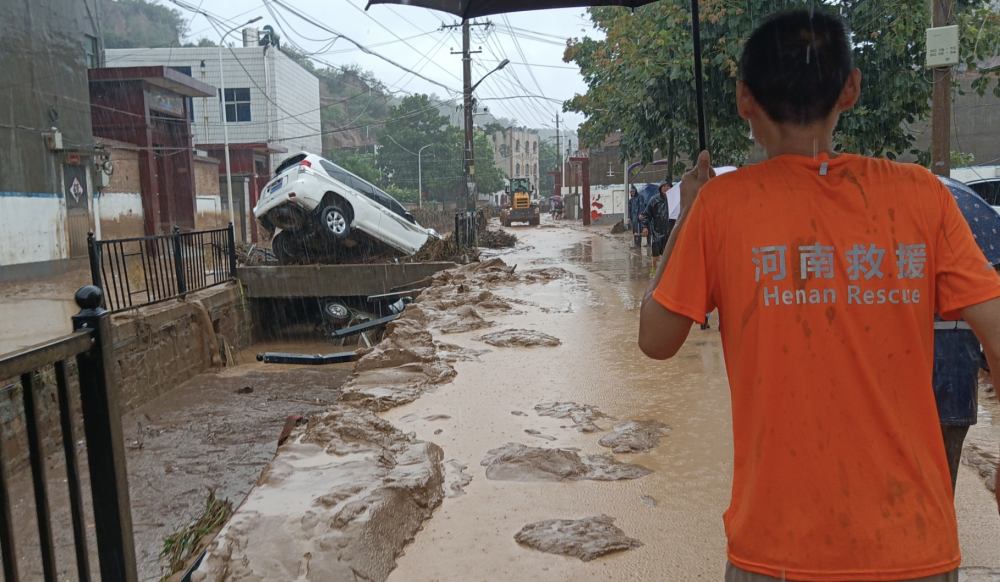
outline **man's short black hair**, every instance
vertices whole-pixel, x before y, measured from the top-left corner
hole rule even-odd
[[[740,65],[741,77],[755,99],[773,122],[808,125],[826,118],[833,109],[853,68],[852,53],[847,26],[842,19],[821,9],[809,9],[784,12],[770,18],[751,35],[744,48]]]

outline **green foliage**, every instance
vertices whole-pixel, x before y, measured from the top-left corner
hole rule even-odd
[[[180,46],[180,39],[187,30],[187,24],[180,11],[146,0],[102,0],[100,5],[104,44],[105,48],[136,48]]]
[[[465,196],[464,173],[464,132],[459,128],[451,125],[426,95],[414,95],[405,98],[397,105],[388,108],[387,121],[380,133],[378,163],[382,169],[386,184],[407,191],[416,191],[422,179],[422,185],[431,200],[459,200]],[[493,147],[485,133],[478,131],[474,133],[474,145],[477,188],[480,192],[495,192],[503,189],[503,174],[494,166]]]
[[[327,150],[325,157],[340,166],[373,184],[381,186],[382,178],[376,165],[373,154],[361,153],[351,150]]]
[[[637,157],[646,163],[667,156],[671,134],[678,154],[692,156],[697,149],[690,5],[686,0],[662,0],[634,11],[615,7],[596,7],[589,10],[595,28],[603,32],[605,39],[571,39],[563,59],[579,65],[589,90],[565,103],[564,110],[581,112],[588,117],[580,129],[580,139],[593,146],[615,131],[622,130],[622,156],[627,159]],[[855,108],[841,116],[836,137],[842,150],[892,157],[911,150],[915,137],[907,126],[928,116],[932,74],[924,67],[925,30],[931,22],[926,0],[888,0],[884,2],[830,0],[821,6],[841,13],[853,27],[856,65],[863,73],[862,96]],[[725,0],[702,0],[700,6],[707,119],[713,156],[719,164],[744,164],[752,146],[747,123],[738,116],[735,106],[737,63],[745,40],[766,16],[787,8],[817,6],[812,0],[745,0],[738,9]],[[1000,46],[1000,15],[989,9],[987,0],[968,0],[959,6],[955,21],[961,25],[964,66],[972,72],[985,57],[996,55]],[[992,85],[998,96],[994,66],[972,84],[981,95]]]
[[[379,124],[388,114],[389,95],[383,83],[371,73],[354,64],[339,68],[328,67],[318,68],[307,56],[293,48],[282,46],[281,51],[320,80],[321,126],[324,132],[323,139],[324,150],[348,147],[358,147],[371,144],[380,128]]]
[[[542,196],[551,196],[554,192],[554,176],[547,175],[548,172],[555,171],[559,163],[555,146],[547,140],[539,140],[539,182],[538,189]]]
[[[975,160],[974,154],[970,153],[965,153],[954,151],[950,151],[950,167],[952,168],[972,166]]]
[[[187,563],[200,549],[199,544],[203,539],[225,523],[233,513],[232,503],[228,499],[221,500],[215,496],[215,489],[210,489],[207,496],[205,509],[200,517],[190,524],[179,529],[165,538],[160,558],[168,561],[167,573],[161,578],[161,582],[167,580],[174,574],[182,570]]]

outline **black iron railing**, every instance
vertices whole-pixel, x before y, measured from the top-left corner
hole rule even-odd
[[[230,281],[236,276],[236,259],[234,230],[231,223],[228,228],[182,233],[175,227],[173,234],[104,241],[95,239],[92,234],[87,238],[93,284],[104,291],[106,308],[113,313],[174,298],[183,298],[188,293]]]
[[[80,408],[87,455],[100,580],[104,582],[134,582],[137,578],[123,439],[113,355],[110,346],[111,334],[109,312],[102,308],[103,297],[100,288],[88,285],[76,293],[76,301],[82,311],[72,318],[74,333],[41,345],[0,356],[0,380],[20,379],[25,431],[27,439],[43,579],[47,582],[57,580],[56,548],[54,544],[51,499],[60,499],[48,491],[42,420],[39,408],[46,404],[39,395],[44,372],[53,368],[62,448],[64,455],[78,579],[83,582],[92,580],[90,568],[81,476],[76,455],[78,435],[74,434],[70,363],[75,359]],[[14,522],[10,494],[9,460],[0,446],[0,551],[5,582],[16,582],[19,578],[17,546],[30,542],[23,524]]]

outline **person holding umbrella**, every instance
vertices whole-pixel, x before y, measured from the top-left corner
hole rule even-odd
[[[639,195],[635,185],[631,185],[630,190],[630,197],[628,201],[628,222],[633,234],[633,244],[630,248],[634,249],[641,247],[642,235],[641,215],[642,209],[642,199]]]
[[[643,235],[651,237],[651,254],[653,262],[653,268],[655,271],[673,226],[673,222],[669,218],[670,211],[667,199],[667,191],[672,187],[668,181],[662,181],[658,188],[658,194],[653,196],[641,214],[642,220]]]
[[[963,320],[947,321],[936,316],[934,326],[933,388],[950,472],[953,491],[957,483],[957,474],[964,441],[970,427],[977,423],[978,401],[978,375],[982,360],[981,346],[969,323]],[[941,181],[947,186],[954,197],[963,216],[976,238],[977,244],[995,270],[1000,262],[1000,216],[986,202],[967,186],[953,179],[941,177]]]
[[[951,481],[932,384],[935,311],[944,321],[965,320],[982,345],[991,368],[1000,370],[1000,278],[988,263],[948,189],[925,168],[836,151],[832,137],[841,112],[855,106],[861,90],[861,73],[852,66],[852,38],[843,20],[820,5],[778,14],[756,29],[743,47],[736,90],[736,107],[769,159],[714,178],[709,152],[701,152],[696,168],[682,178],[680,215],[641,306],[638,346],[652,359],[675,357],[695,323],[717,308],[726,324],[720,328],[732,401],[734,457],[731,504],[723,516],[727,541],[726,582],[909,580],[925,582],[956,582],[961,557]]]

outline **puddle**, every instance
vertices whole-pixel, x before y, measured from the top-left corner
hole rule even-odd
[[[536,331],[523,329],[510,329],[490,333],[473,339],[498,347],[536,347],[540,346],[549,347],[559,346],[561,343],[559,339],[544,333]]]
[[[508,443],[504,446],[488,451],[481,465],[486,467],[487,479],[503,481],[538,482],[578,481],[585,480],[610,481],[636,479],[652,473],[651,469],[638,465],[619,462],[610,456],[598,455],[581,456],[577,452],[565,449],[531,447],[517,443]]]
[[[611,448],[614,453],[646,452],[660,446],[660,437],[672,427],[656,420],[645,420],[643,421],[629,421],[615,426],[613,433],[606,435],[598,441],[601,446]]]
[[[614,525],[614,518],[604,515],[599,515],[577,520],[551,519],[526,525],[514,536],[517,542],[539,551],[575,557],[585,562],[612,553],[643,547],[643,542],[627,536],[622,530]]]

